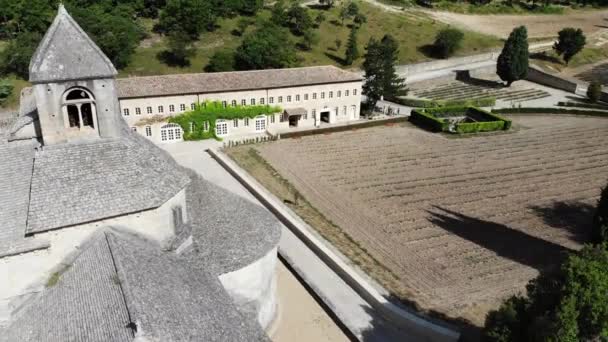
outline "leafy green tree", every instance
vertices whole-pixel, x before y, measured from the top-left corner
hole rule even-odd
[[[603,190],[595,213],[593,222],[592,239],[594,243],[608,243],[608,184]]]
[[[253,24],[254,24],[254,22],[251,18],[245,17],[241,17],[237,22],[237,29],[238,35],[243,35],[246,31],[247,27]]]
[[[581,29],[569,28],[565,28],[558,32],[558,41],[554,44],[553,48],[559,56],[563,55],[563,58],[567,66],[573,56],[574,56],[583,49],[586,43],[586,37]]]
[[[219,50],[211,57],[209,62],[205,69],[206,72],[218,72],[233,71],[235,62],[234,61],[234,52],[230,50]]]
[[[245,36],[241,45],[237,49],[235,55],[235,68],[238,70],[248,70],[290,67],[297,65],[297,57],[294,45],[290,40],[288,31],[275,25],[268,24],[262,26],[255,31]]]
[[[360,13],[359,13],[357,14],[356,14],[353,20],[354,23],[359,27],[360,27],[365,23],[367,22],[367,17],[364,15]]]
[[[513,342],[518,341],[559,341],[570,342],[604,340],[608,337],[608,301],[606,297],[608,292],[608,245],[585,246],[580,252],[572,252],[556,273],[545,273],[530,282],[527,287],[527,297],[511,297],[499,309],[488,314],[483,334],[485,341]]]
[[[5,80],[0,80],[0,105],[4,104],[4,103],[12,93],[14,88],[13,86],[8,80],[4,79]]]
[[[315,26],[318,27],[326,20],[326,17],[324,13],[323,12],[319,12],[315,18],[314,20],[315,22]]]
[[[284,1],[283,0],[279,0],[277,1],[276,1],[271,10],[271,20],[275,25],[280,26],[286,26],[288,21],[287,14]]]
[[[83,29],[91,37],[117,68],[123,68],[129,63],[133,54],[139,43],[144,36],[143,28],[139,26],[129,17],[124,15],[124,10],[120,7],[109,7],[105,9],[101,6],[94,6],[83,8],[69,7],[71,13]],[[109,9],[112,12],[105,12]]]
[[[287,20],[287,24],[291,30],[293,34],[298,35],[302,35],[306,31],[312,28],[314,24],[312,19],[307,9],[301,6],[297,3],[294,3],[289,9],[286,14]]]
[[[346,45],[345,60],[345,64],[348,65],[352,65],[352,64],[360,55],[358,48],[357,37],[357,30],[354,26],[350,32],[348,40]]]
[[[353,18],[359,14],[359,8],[357,4],[351,1],[349,2],[344,4],[340,11],[339,15],[341,19],[343,25],[345,20],[351,18]]]
[[[311,29],[309,29],[305,31],[303,35],[302,46],[305,50],[312,50],[312,47],[318,43],[320,39],[318,33]]]
[[[190,60],[196,53],[192,45],[192,43],[186,34],[182,32],[172,31],[167,35],[167,50],[163,51],[159,54],[159,58],[169,65],[184,67],[190,65]]]
[[[385,35],[381,41],[371,38],[366,48],[365,60],[363,66],[365,82],[363,85],[363,93],[367,98],[367,102],[369,107],[373,108],[378,100],[382,97],[393,98],[407,93],[405,86],[405,79],[398,76],[396,72],[395,66],[398,60],[398,43],[391,35]]]
[[[19,1],[15,9],[16,10],[13,25],[13,33],[34,32],[44,34],[53,19],[56,12],[49,0],[29,0],[27,1]]]
[[[447,58],[452,56],[461,45],[464,35],[460,30],[452,28],[442,29],[436,36],[433,46],[434,53],[439,57],[442,58]]]
[[[175,32],[185,32],[191,40],[197,40],[199,36],[204,30],[209,29],[215,24],[216,16],[209,1],[191,0],[168,0],[166,5],[160,14],[159,21],[157,28],[162,32],[166,33]]]
[[[18,35],[15,39],[11,40],[5,48],[0,54],[0,68],[3,74],[13,73],[24,79],[28,79],[29,73],[29,63],[42,37],[42,35],[36,32],[25,32]]]
[[[599,101],[601,96],[602,88],[601,84],[597,81],[592,81],[589,85],[587,91],[587,96],[589,100],[593,103],[595,103]]]
[[[527,39],[527,30],[525,26],[521,26],[514,29],[505,43],[501,53],[498,58],[497,63],[497,75],[510,86],[515,81],[525,78],[527,75],[529,64],[528,42]]]

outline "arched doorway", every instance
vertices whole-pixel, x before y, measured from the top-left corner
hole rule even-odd
[[[95,101],[91,93],[87,90],[83,88],[72,88],[65,92],[62,106],[65,117],[65,126],[68,128],[75,128],[82,129],[87,128],[96,129],[96,112]]]
[[[161,141],[164,142],[171,142],[182,141],[183,132],[181,126],[172,122],[161,127]]]

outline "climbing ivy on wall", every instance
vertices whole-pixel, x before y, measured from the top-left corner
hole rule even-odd
[[[248,118],[252,119],[260,115],[268,115],[281,112],[281,108],[277,106],[261,105],[241,106],[243,105],[233,106],[225,106],[219,101],[207,101],[196,105],[195,109],[172,117],[167,121],[180,125],[183,131],[183,136],[184,140],[200,140],[214,138],[220,140],[215,133],[216,123],[217,119],[223,119],[227,120]],[[208,124],[208,130],[204,130],[206,121]]]

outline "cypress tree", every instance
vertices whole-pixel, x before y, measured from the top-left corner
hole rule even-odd
[[[525,78],[527,75],[529,65],[528,56],[529,58],[527,36],[527,30],[525,26],[521,26],[514,29],[505,43],[502,51],[497,60],[497,75],[510,86],[515,81]]]
[[[373,108],[378,100],[383,96],[390,99],[400,95],[404,95],[407,91],[405,88],[405,79],[398,76],[396,73],[395,65],[398,59],[398,44],[390,35],[386,35],[381,41],[371,38],[366,48],[365,60],[363,64],[365,82],[363,86],[363,92],[366,96],[369,107]]]
[[[359,56],[359,52],[357,44],[357,29],[353,26],[350,33],[346,48],[345,59],[345,64],[348,65],[352,65],[352,64]]]

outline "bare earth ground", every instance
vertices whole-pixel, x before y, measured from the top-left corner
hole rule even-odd
[[[440,21],[462,28],[493,35],[503,38],[507,37],[514,27],[524,25],[527,27],[529,37],[550,37],[557,36],[557,32],[565,27],[581,28],[588,35],[592,34],[600,30],[605,30],[608,26],[608,10],[589,10],[587,11],[580,11],[559,15],[477,15],[461,14],[449,12],[428,11],[429,15]]]
[[[608,119],[564,116],[515,116],[514,120],[520,129],[515,133],[455,139],[425,132],[406,124],[285,140],[255,146],[261,155],[285,178],[299,190],[309,202],[397,276],[413,300],[424,309],[436,311],[480,325],[489,309],[495,308],[502,299],[523,289],[528,280],[536,276],[539,270],[555,264],[566,249],[578,249],[585,240],[590,217],[602,186],[606,183],[608,167]]]
[[[310,341],[327,342],[349,342],[348,338],[333,321],[323,309],[306,290],[283,263],[279,262],[277,267],[278,289],[278,295],[280,304],[278,326],[271,336],[272,342],[306,342]]]

